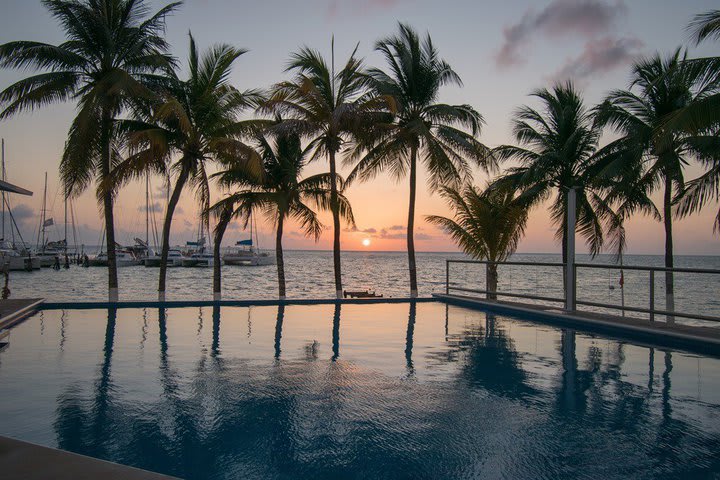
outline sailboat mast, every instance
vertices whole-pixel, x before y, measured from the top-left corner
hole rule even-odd
[[[44,251],[45,244],[45,237],[46,229],[45,225],[46,219],[46,206],[47,184],[47,172],[45,172],[45,179],[43,199],[42,216],[42,242],[41,244]]]
[[[1,170],[2,180],[4,181],[6,180],[5,165],[5,158],[4,137],[1,141],[1,159],[2,165]],[[5,240],[5,191],[2,191],[2,240]]]
[[[149,173],[147,173],[146,176],[146,248],[149,249]]]
[[[68,212],[67,197],[67,192],[63,192],[65,193],[64,198],[64,252],[67,257],[67,249],[68,241],[67,243],[68,238],[67,233],[67,216]]]

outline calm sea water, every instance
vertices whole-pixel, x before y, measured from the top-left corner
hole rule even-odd
[[[107,299],[107,273],[105,267],[86,268],[74,267],[69,270],[54,271],[50,269],[28,273],[12,272],[10,286],[13,297],[43,297],[50,301],[86,301]],[[407,297],[409,292],[406,252],[344,252],[342,259],[344,287],[348,290],[371,289],[387,297]],[[625,271],[625,289],[619,289],[619,271],[580,269],[578,273],[578,299],[604,303],[649,308],[649,281],[647,272]],[[288,298],[330,298],[334,296],[332,253],[325,251],[289,251],[285,254]],[[499,268],[499,291],[563,298],[562,270],[556,267],[505,266]],[[720,275],[676,274],[675,298],[677,311],[720,317]],[[277,299],[276,266],[242,267],[224,266],[223,271],[223,299]],[[212,298],[212,269],[175,268],[169,270],[167,299],[199,300]],[[157,269],[138,266],[121,268],[119,272],[120,298],[127,300],[157,300]],[[435,292],[444,292],[446,259],[465,259],[464,255],[456,253],[419,253],[417,257],[419,290],[420,295],[428,296]],[[483,265],[451,264],[451,283],[458,287],[484,289],[485,274]],[[676,256],[676,267],[720,269],[720,256]],[[629,255],[624,258],[625,265],[663,266],[663,257]],[[515,255],[512,260],[538,262],[561,262],[560,255],[537,255]],[[656,274],[656,308],[664,306],[664,276]],[[594,259],[594,263],[614,263],[613,256],[602,255]],[[591,262],[589,256],[579,255],[578,262]]]
[[[357,478],[597,478],[610,479],[717,478],[720,472],[720,360],[615,341],[525,321],[437,303],[368,305],[95,310],[43,311],[12,330],[8,345],[0,354],[0,434],[190,479]]]

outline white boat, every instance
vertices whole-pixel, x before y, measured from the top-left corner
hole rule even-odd
[[[16,248],[9,241],[2,241],[0,244],[0,265],[7,268],[10,271],[27,271],[40,269],[40,259],[24,249],[21,251]]]
[[[234,247],[229,247],[221,258],[226,265],[245,266],[260,266],[275,265],[276,261],[275,257],[270,255],[266,252],[261,252],[252,247],[246,248],[236,246]]]
[[[190,257],[186,257],[182,262],[183,267],[214,267],[214,257],[212,253],[204,252],[199,252],[197,253],[193,253]]]
[[[115,251],[116,259],[116,267],[124,267],[140,265],[140,259],[134,256],[129,250],[119,249]],[[108,257],[106,252],[101,252],[96,255],[89,258],[89,266],[108,266]]]
[[[170,249],[168,253],[167,266],[168,268],[173,267],[178,267],[182,266],[183,260],[188,259],[182,253],[179,249]],[[161,261],[161,255],[155,254],[156,255],[149,256],[144,259],[144,263],[146,267],[160,267]]]

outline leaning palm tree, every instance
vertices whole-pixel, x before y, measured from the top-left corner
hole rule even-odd
[[[337,176],[337,185],[341,190],[333,192],[333,179],[329,173],[317,174],[301,180],[300,176],[306,162],[306,155],[301,146],[301,137],[296,134],[279,134],[273,139],[262,135],[258,135],[258,149],[264,161],[264,173],[262,182],[256,182],[242,169],[238,170],[233,166],[215,175],[220,186],[227,188],[245,187],[244,189],[229,196],[214,205],[212,209],[220,213],[221,222],[223,212],[227,212],[229,207],[233,209],[233,217],[240,218],[246,228],[254,211],[260,211],[276,228],[276,252],[279,298],[284,299],[286,295],[286,286],[282,240],[286,222],[293,220],[298,222],[305,235],[318,240],[324,229],[312,207],[326,211],[335,208],[343,219],[354,226],[354,221],[350,204],[342,193],[343,179]],[[216,246],[222,239],[216,238]]]
[[[407,241],[411,297],[418,294],[414,239],[415,204],[418,162],[422,162],[429,173],[429,187],[432,192],[442,185],[466,180],[472,175],[468,159],[486,168],[492,167],[492,159],[487,148],[477,140],[483,120],[480,114],[468,105],[451,105],[436,103],[441,87],[447,84],[462,85],[460,77],[444,60],[440,59],[429,35],[422,39],[409,25],[399,24],[399,34],[377,41],[376,50],[384,55],[389,67],[388,72],[377,69],[370,70],[371,86],[376,97],[388,99],[393,120],[377,127],[369,140],[359,144],[352,159],[359,159],[348,180],[368,180],[383,172],[388,172],[397,182],[408,175],[410,185],[407,232]]]
[[[67,40],[57,45],[28,41],[14,41],[0,46],[0,67],[43,70],[8,87],[0,93],[0,103],[3,107],[0,119],[52,103],[70,100],[78,101],[78,111],[70,128],[60,166],[66,196],[78,195],[94,181],[102,182],[108,177],[118,157],[114,120],[127,105],[128,101],[138,97],[151,98],[152,94],[146,85],[153,82],[153,73],[169,69],[173,63],[163,36],[166,16],[175,10],[181,3],[170,3],[152,16],[144,0],[43,0],[43,4],[63,27]],[[118,284],[115,251],[115,237],[112,193],[99,188],[98,199],[103,207],[108,257],[108,284],[110,300],[116,300]]]
[[[584,238],[593,256],[602,250],[605,240],[604,229],[611,233],[618,249],[622,247],[624,237],[619,219],[603,196],[602,187],[596,184],[593,165],[593,160],[601,130],[594,125],[592,117],[585,107],[580,93],[569,83],[555,85],[551,90],[541,89],[530,94],[542,102],[542,110],[524,106],[517,110],[513,120],[513,133],[518,145],[503,145],[495,148],[494,152],[499,161],[515,160],[520,166],[509,168],[506,174],[495,182],[495,186],[521,189],[523,198],[531,205],[536,205],[551,198],[550,211],[552,221],[556,226],[555,235],[561,242],[563,264],[568,261],[567,247],[568,237],[567,226],[568,194],[571,189],[576,190],[576,229]]]
[[[517,199],[513,189],[489,188],[480,193],[471,184],[459,190],[442,186],[441,193],[454,213],[454,219],[433,215],[425,217],[427,221],[445,230],[462,250],[474,259],[487,260],[486,271],[487,299],[496,299],[498,278],[497,271],[497,262],[503,262],[516,251],[519,241],[523,237],[528,217],[528,205],[523,197]]]
[[[667,119],[686,108],[690,108],[716,91],[718,87],[717,79],[707,75],[686,59],[686,55],[679,49],[665,58],[658,55],[638,62],[633,69],[633,79],[629,90],[618,90],[611,92],[605,101],[597,108],[596,117],[598,125],[611,127],[622,137],[603,148],[597,155],[607,171],[632,169],[637,173],[635,178],[627,177],[620,179],[619,186],[635,185],[647,196],[661,187],[663,191],[661,214],[665,233],[665,266],[673,269],[673,201],[681,201],[685,186],[685,168],[692,160],[697,158],[709,160],[718,156],[717,139],[709,132],[690,133],[685,129],[667,123]],[[665,274],[666,311],[674,311],[674,286],[672,270]]]
[[[366,95],[367,76],[363,72],[362,60],[356,58],[354,50],[341,71],[334,72],[334,46],[333,51],[333,62],[329,65],[318,51],[306,47],[292,55],[287,71],[295,72],[294,79],[276,85],[265,109],[287,119],[275,128],[279,131],[296,133],[309,140],[308,150],[312,151],[311,160],[316,160],[324,157],[328,159],[331,182],[331,209],[333,221],[333,252],[336,298],[342,298],[342,281],[340,252],[341,216],[338,190],[339,186],[336,156],[347,143],[365,130],[372,130],[373,115],[378,109],[378,100]]]
[[[189,78],[183,81],[172,75],[159,103],[141,106],[135,110],[139,118],[123,123],[129,132],[129,144],[132,155],[115,168],[112,187],[116,189],[127,181],[142,175],[149,170],[159,172],[175,172],[176,178],[166,210],[162,233],[161,257],[158,290],[160,300],[165,297],[167,265],[172,219],[183,189],[188,185],[195,191],[203,211],[209,209],[210,195],[207,168],[211,161],[234,162],[236,166],[259,178],[262,172],[261,162],[256,152],[240,140],[259,122],[255,120],[238,121],[239,114],[250,107],[257,106],[262,96],[255,90],[241,92],[229,84],[229,76],[235,62],[245,51],[225,44],[215,45],[200,56],[194,38],[190,34]]]

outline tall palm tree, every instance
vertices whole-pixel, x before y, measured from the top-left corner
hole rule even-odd
[[[498,277],[497,272],[497,262],[503,262],[516,251],[519,241],[523,237],[528,217],[528,206],[523,198],[516,198],[514,189],[488,188],[480,193],[471,184],[460,190],[442,186],[441,193],[454,213],[454,219],[433,215],[425,217],[427,221],[444,229],[465,253],[475,259],[487,260],[486,273],[487,299],[496,299]]]
[[[468,105],[448,105],[437,102],[441,87],[447,84],[462,85],[461,79],[448,63],[440,58],[428,34],[422,39],[409,25],[399,24],[399,33],[376,42],[376,50],[383,54],[388,64],[389,72],[378,69],[370,69],[371,86],[376,98],[388,99],[393,120],[377,127],[370,145],[361,142],[354,158],[360,157],[359,151],[365,151],[347,180],[359,179],[364,182],[383,172],[389,172],[396,182],[408,175],[410,187],[407,232],[407,242],[411,297],[417,296],[417,280],[414,239],[415,205],[418,161],[422,162],[429,173],[429,187],[432,192],[442,185],[467,180],[471,175],[469,159],[486,168],[492,167],[492,160],[486,147],[477,140],[483,120],[480,114]]]
[[[702,101],[717,89],[717,81],[687,60],[685,53],[678,48],[674,53],[664,58],[659,55],[639,61],[633,68],[633,78],[629,90],[618,90],[611,92],[603,103],[596,108],[597,125],[610,127],[622,136],[598,152],[598,157],[606,166],[606,170],[633,168],[637,174],[636,178],[623,178],[619,185],[633,184],[647,195],[662,187],[663,191],[661,214],[665,233],[665,266],[673,269],[673,202],[681,200],[685,185],[685,168],[693,158],[708,159],[717,156],[717,139],[702,132],[693,134],[684,129],[670,126],[666,120],[680,111]],[[671,271],[665,274],[666,310],[674,311],[674,288],[673,275]]]
[[[131,179],[143,175],[149,170],[177,173],[167,207],[162,232],[161,258],[158,290],[160,300],[164,299],[166,288],[166,276],[172,219],[183,189],[187,185],[194,189],[203,211],[209,209],[210,195],[207,168],[211,161],[232,162],[259,178],[262,172],[261,160],[255,151],[240,140],[259,122],[254,120],[238,121],[238,115],[249,107],[257,106],[261,98],[259,92],[252,90],[242,92],[230,85],[229,78],[234,63],[246,51],[223,44],[212,46],[200,57],[194,38],[190,34],[189,79],[181,80],[172,74],[160,103],[150,105],[150,110],[137,108],[138,118],[124,123],[129,132],[129,142],[132,154],[115,169],[112,187],[116,188]]]
[[[333,40],[333,58],[330,66],[318,51],[305,47],[293,54],[286,71],[296,72],[293,79],[276,85],[265,109],[287,118],[276,129],[296,133],[309,140],[308,150],[312,151],[311,160],[327,158],[329,166],[331,197],[331,209],[333,221],[333,254],[336,297],[342,298],[342,282],[340,248],[341,225],[340,221],[339,186],[336,156],[346,144],[364,131],[372,129],[373,114],[377,111],[378,100],[366,95],[367,76],[363,72],[362,61],[356,57],[356,48],[340,71],[334,71],[334,44]]]
[[[179,2],[169,4],[152,15],[144,0],[43,0],[43,4],[63,28],[67,40],[57,45],[28,41],[14,41],[0,46],[0,67],[42,70],[8,87],[0,93],[1,120],[16,113],[67,100],[78,102],[78,110],[70,128],[60,166],[66,196],[77,195],[86,189],[93,181],[102,182],[108,177],[118,157],[116,132],[113,122],[133,98],[153,96],[146,85],[153,82],[154,73],[168,69],[173,64],[164,37],[165,18],[179,6]],[[118,284],[115,251],[115,237],[112,193],[99,188],[98,199],[102,204],[107,242],[109,299],[116,300]]]
[[[226,188],[241,187],[245,188],[216,203],[213,209],[225,213],[230,205],[233,210],[233,216],[242,220],[246,227],[254,211],[260,211],[276,228],[276,251],[279,299],[284,299],[286,295],[286,286],[282,240],[286,221],[293,220],[298,222],[304,234],[317,240],[325,229],[312,207],[327,211],[335,208],[341,217],[353,226],[354,220],[350,204],[342,193],[343,180],[338,176],[334,182],[330,173],[319,174],[301,179],[301,173],[306,163],[306,153],[301,146],[301,138],[298,134],[287,133],[278,135],[273,139],[263,135],[258,135],[258,148],[264,164],[264,174],[261,183],[249,177],[244,169],[238,169],[233,166],[216,174],[219,185]],[[333,184],[341,189],[333,191]],[[216,237],[216,246],[222,240]]]
[[[594,125],[592,117],[585,107],[580,94],[570,82],[556,85],[551,90],[543,89],[534,91],[531,95],[542,102],[542,110],[526,106],[519,108],[513,117],[513,134],[518,145],[503,145],[495,148],[494,152],[499,161],[515,160],[520,166],[509,168],[506,174],[495,182],[496,186],[521,189],[523,198],[532,206],[551,198],[550,210],[552,221],[556,227],[555,237],[561,240],[563,264],[568,261],[567,252],[568,237],[567,232],[568,192],[574,188],[576,192],[576,229],[584,238],[592,255],[600,253],[605,241],[604,229],[611,233],[616,247],[621,248],[624,241],[620,220],[602,194],[602,190],[595,182],[593,159],[598,144],[600,129]]]

